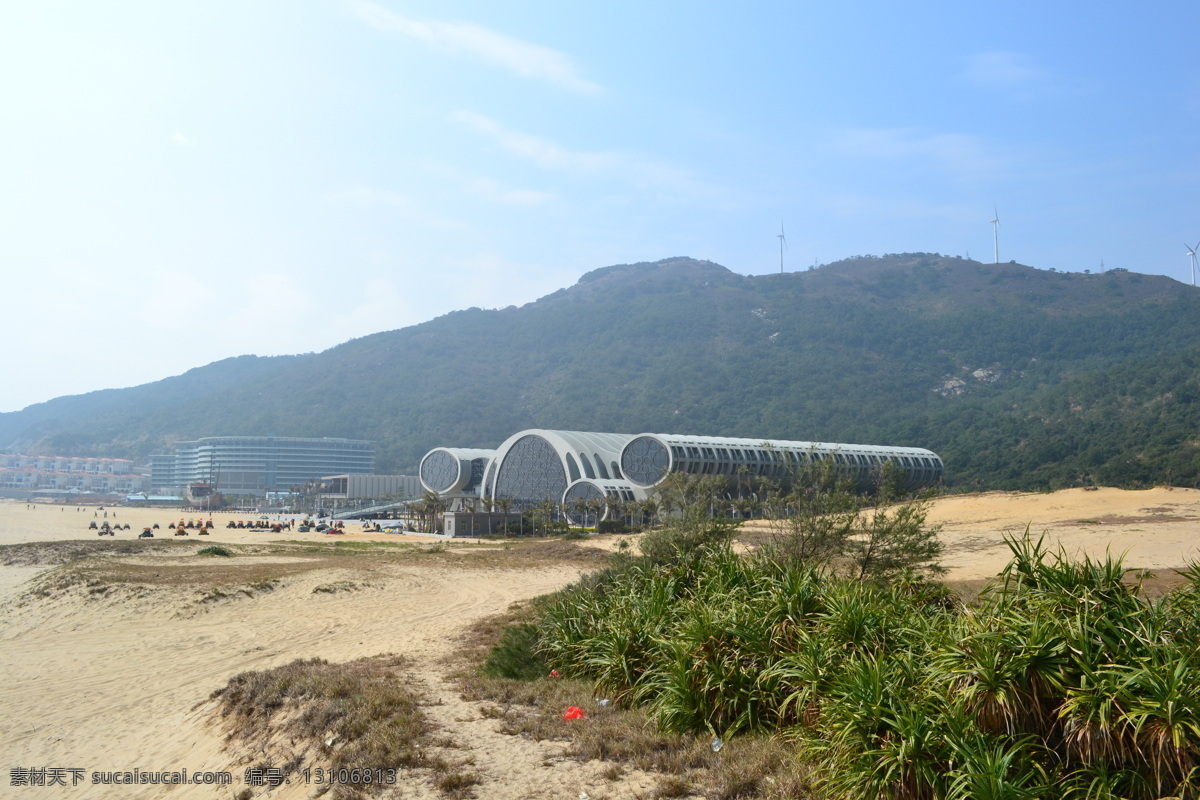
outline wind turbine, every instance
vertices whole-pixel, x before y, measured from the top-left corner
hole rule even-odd
[[[1196,286],[1197,276],[1197,251],[1200,250],[1200,243],[1199,241],[1195,247],[1188,246],[1185,242],[1185,247],[1190,260],[1193,286]]]
[[[780,241],[780,271],[782,275],[784,271],[783,258],[784,249],[786,244],[786,239],[782,220],[781,223],[781,233],[776,236]]]
[[[999,264],[998,247],[998,229],[1000,222],[998,216],[998,212],[994,205],[994,218],[990,221],[994,228],[994,253],[995,263]]]

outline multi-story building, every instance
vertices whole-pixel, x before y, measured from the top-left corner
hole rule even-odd
[[[154,492],[186,492],[191,486],[204,485],[211,490],[231,495],[263,495],[268,492],[284,491],[331,474],[370,474],[374,471],[375,443],[368,441],[333,438],[304,438],[253,436],[206,437],[176,444],[174,454],[151,455],[151,485]]]

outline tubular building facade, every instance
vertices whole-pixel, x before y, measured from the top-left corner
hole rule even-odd
[[[700,475],[734,475],[740,472],[777,480],[820,461],[831,461],[862,488],[867,489],[884,464],[890,462],[904,475],[908,489],[936,485],[944,478],[944,464],[936,454],[926,449],[883,446],[660,434],[640,434],[623,447],[621,458],[622,471],[632,483],[647,488],[657,486],[672,472]]]
[[[829,462],[866,489],[886,462],[900,472],[907,488],[914,489],[941,483],[945,468],[937,453],[921,448],[658,434],[624,434],[533,429],[513,434],[494,451],[439,448],[430,451],[421,462],[420,476],[425,489],[466,502],[482,500],[485,506],[504,500],[514,510],[525,510],[546,501],[571,507],[577,500],[636,501],[647,499],[670,473],[729,476],[748,475],[779,480],[817,462]]]
[[[480,497],[480,489],[485,472],[495,455],[496,450],[457,448],[435,448],[422,458],[418,472],[423,489],[438,494],[446,503],[449,511],[475,511]]]

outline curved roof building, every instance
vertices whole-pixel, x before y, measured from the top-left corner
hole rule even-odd
[[[814,463],[829,462],[865,489],[870,487],[886,462],[903,472],[905,489],[937,485],[943,478],[945,468],[938,454],[922,448],[662,434],[625,434],[532,429],[513,434],[495,450],[437,448],[428,452],[420,463],[420,478],[424,488],[442,495],[474,495],[485,502],[507,499],[512,510],[526,510],[545,501],[570,506],[577,501],[601,498],[611,501],[638,501],[646,499],[669,474],[716,475],[751,475],[779,481]]]
[[[703,475],[734,475],[740,472],[779,480],[810,464],[830,459],[861,487],[868,487],[885,463],[890,462],[906,475],[906,489],[937,485],[944,477],[944,465],[937,453],[921,448],[898,447],[662,434],[642,434],[632,438],[622,449],[620,463],[622,474],[630,483],[648,490],[659,484],[671,473]]]
[[[571,483],[564,492],[561,501],[571,520],[575,522],[577,503],[603,499],[606,505],[600,516],[601,520],[609,518],[610,504],[645,500],[650,493],[643,488],[636,486],[625,480],[582,478]]]
[[[496,454],[496,450],[439,447],[428,452],[421,460],[419,470],[421,483],[425,490],[441,494],[477,492],[487,467]]]
[[[545,501],[560,503],[569,485],[582,479],[609,481],[621,479],[620,462],[621,449],[635,436],[623,434],[532,429],[516,433],[500,445],[485,474],[481,495],[485,500],[507,498],[517,507],[530,507]]]

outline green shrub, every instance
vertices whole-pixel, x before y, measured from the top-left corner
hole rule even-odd
[[[539,637],[537,625],[527,623],[510,626],[504,632],[500,640],[492,649],[488,656],[483,669],[484,673],[491,677],[521,680],[534,680],[546,676],[551,669],[543,656],[538,653],[537,646]]]
[[[233,555],[231,551],[224,547],[215,545],[202,548],[197,553],[197,555],[204,556],[212,556],[229,557]]]
[[[1072,561],[1028,538],[1008,542],[1014,558],[997,581],[967,608],[918,572],[884,569],[862,580],[772,554],[738,556],[714,532],[694,527],[650,536],[645,557],[626,561],[557,594],[543,611],[537,648],[566,677],[592,680],[600,693],[616,702],[643,706],[662,731],[727,736],[745,731],[780,732],[799,743],[826,795],[841,798],[1091,797],[1198,798],[1200,790],[1200,568],[1184,572],[1190,583],[1154,601],[1142,598],[1118,559]]]

